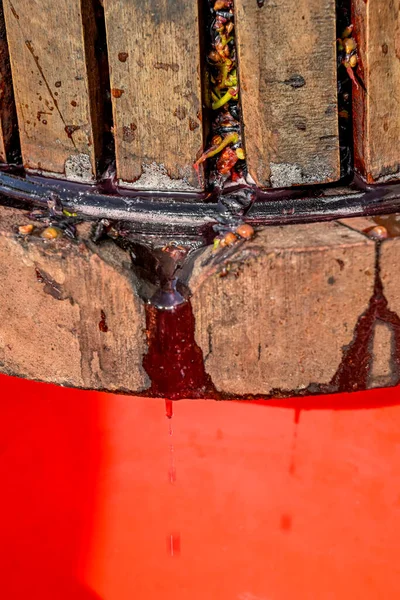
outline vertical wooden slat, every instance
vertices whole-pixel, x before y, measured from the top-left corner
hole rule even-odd
[[[335,13],[335,0],[264,0],[236,0],[236,26],[238,45],[242,106],[245,129],[245,141],[249,173],[259,185],[278,187],[334,181],[340,177],[339,146],[337,116],[337,83]]]
[[[12,90],[11,75],[4,19],[3,4],[0,0],[0,162],[7,162],[13,149],[14,141],[17,136],[16,116]]]
[[[129,182],[139,189],[197,189],[199,185],[192,165],[202,147],[200,54],[199,45],[198,2],[189,0],[104,0],[105,9],[114,121],[118,178],[124,182]]]
[[[93,119],[95,98],[90,98],[90,91],[97,88],[97,73],[94,61],[94,41],[86,45],[90,50],[90,56],[85,52],[84,25],[88,25],[89,36],[93,28],[94,19],[91,13],[91,2],[83,2],[84,14],[79,0],[70,0],[56,3],[51,0],[4,0],[4,6],[20,134],[23,161],[26,168],[78,180],[90,180],[94,178],[96,152],[100,145],[100,128]]]
[[[354,90],[353,99],[353,112],[355,159],[355,167],[369,182],[400,179],[400,0],[353,0],[354,33],[358,43],[359,65],[359,73],[367,92],[360,87]]]

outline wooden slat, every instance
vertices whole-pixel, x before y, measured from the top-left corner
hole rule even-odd
[[[189,373],[192,398],[208,393],[201,374],[201,354],[216,391],[208,388],[213,397],[290,394],[324,393],[398,384],[400,379],[400,270],[400,236],[377,241],[364,233],[377,223],[367,218],[343,219],[339,222],[273,226],[257,230],[254,239],[215,251],[211,246],[197,251],[183,281],[191,291],[190,305],[174,311],[158,311],[147,306],[142,293],[150,290],[139,269],[133,274],[129,254],[110,241],[95,246],[91,241],[92,222],[77,223],[77,241],[65,235],[43,241],[44,221],[32,221],[29,211],[0,206],[0,269],[4,283],[0,288],[0,372],[63,384],[136,393],[147,390],[150,395],[164,389],[171,377],[178,382],[178,393],[185,391],[181,385]],[[398,234],[399,215],[381,216],[390,235]],[[35,227],[31,235],[15,234],[28,223]],[[176,360],[166,360],[180,351],[182,356]],[[183,337],[173,335],[174,324]],[[154,374],[158,364],[164,375]],[[378,269],[375,269],[379,242]],[[376,285],[382,283],[382,295]]]
[[[351,343],[358,320],[367,308],[373,292],[375,251],[374,243],[363,235],[335,223],[317,223],[280,227],[268,227],[258,232],[254,239],[228,251],[207,249],[196,260],[189,283],[196,330],[196,340],[203,352],[206,370],[218,391],[234,395],[255,394],[274,394],[280,389],[294,394],[314,385],[329,385],[342,362],[347,346]]]
[[[4,19],[3,5],[0,0],[0,162],[5,163],[10,157],[10,152],[13,150],[14,140],[17,134],[15,106],[14,105],[11,81],[11,75]]]
[[[65,236],[44,243],[40,236],[45,224],[41,222],[33,222],[27,218],[28,211],[0,206],[0,269],[4,283],[0,289],[0,372],[71,386],[140,392],[150,386],[142,364],[147,349],[144,331],[146,326],[144,303],[139,298],[132,285],[130,269],[125,268],[126,252],[106,244],[95,248],[90,242],[90,226],[86,223],[77,226],[78,243]],[[35,226],[33,235],[23,238],[14,235],[19,226],[31,223]]]
[[[198,188],[199,184],[192,165],[202,147],[200,58],[198,22],[198,3],[194,1],[176,0],[104,0],[105,8],[114,120],[118,179],[132,183],[137,189],[185,189]]]
[[[89,14],[91,2],[83,2],[88,14],[82,14],[80,0],[55,3],[51,0],[5,0],[4,5],[18,118],[23,159],[25,167],[29,169],[48,172],[73,179],[88,180],[93,178],[95,171],[95,152],[100,142],[98,129],[93,121],[94,106],[90,104],[89,90],[97,88],[93,40],[87,44],[90,56],[85,50],[83,21],[94,24],[93,16]],[[93,24],[88,29],[90,35]]]
[[[355,154],[355,167],[369,182],[400,178],[400,102],[399,98],[400,82],[400,0],[368,0],[354,0],[353,5],[355,32],[358,44],[359,62],[359,72],[367,91],[354,89],[353,115]]]
[[[300,184],[320,183],[338,180],[340,171],[337,112],[337,85],[335,11],[335,0],[267,0],[259,3],[255,0],[236,0],[236,26],[238,45],[242,105],[245,128],[245,140],[249,173],[259,185],[278,187]]]

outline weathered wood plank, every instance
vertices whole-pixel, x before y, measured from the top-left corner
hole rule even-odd
[[[173,0],[104,0],[105,7],[116,145],[117,173],[119,180],[130,182],[138,189],[167,189],[186,190],[200,187],[192,165],[202,147],[203,139],[201,120],[201,87],[198,15],[198,3]]]
[[[84,42],[84,23],[90,36],[93,31],[94,18],[91,11],[91,3],[72,0],[55,5],[51,0],[5,0],[4,6],[20,134],[23,161],[26,168],[78,180],[92,180],[96,171],[95,160],[100,144],[100,126],[97,121],[101,117],[96,112],[96,94],[90,93],[99,88],[94,58],[94,40]]]
[[[368,383],[368,388],[383,387],[389,386],[396,383],[393,371],[393,355],[392,351],[393,345],[393,333],[387,324],[378,321],[374,327],[372,346],[372,351],[373,361]]]
[[[236,25],[239,59],[242,107],[245,129],[245,142],[249,173],[260,186],[286,187],[291,185],[320,183],[338,180],[340,173],[337,110],[337,83],[335,13],[335,0],[286,0],[258,3],[254,0],[236,0]]]
[[[25,212],[0,206],[0,262],[3,281],[0,292],[0,371],[7,373],[69,386],[114,390],[141,391],[148,386],[147,376],[142,366],[142,358],[146,351],[144,305],[135,292],[135,280],[129,267],[129,257],[114,245],[92,249],[84,225],[77,244],[64,236],[48,242],[39,236],[45,225],[28,220]],[[18,225],[35,224],[34,234],[24,237],[18,235]]]
[[[362,88],[354,89],[353,100],[353,113],[355,156],[355,167],[368,182],[400,179],[400,104],[398,91],[400,87],[400,0],[383,1],[379,0],[353,0],[354,29],[358,44],[359,62],[359,73],[366,87],[366,93]]]
[[[215,252],[210,247],[197,253],[189,281],[192,309],[175,313],[176,323],[185,333],[185,355],[193,358],[190,345],[194,343],[216,390],[208,388],[213,396],[288,393],[295,394],[333,392],[342,389],[351,390],[397,384],[400,380],[400,298],[397,273],[400,251],[399,237],[376,242],[365,234],[376,222],[369,219],[347,219],[340,222],[265,228],[252,239]],[[47,242],[41,235],[45,224],[28,220],[26,211],[0,207],[0,268],[5,283],[0,290],[0,371],[61,384],[119,391],[156,393],[145,371],[153,350],[176,351],[176,338],[171,334],[171,349],[163,327],[155,326],[161,337],[154,339],[149,333],[149,311],[145,316],[145,303],[137,294],[148,285],[139,281],[132,270],[129,256],[111,241],[94,246],[89,237],[89,223],[78,225],[78,244],[63,236]],[[18,226],[33,223],[35,228],[31,235],[22,236]],[[167,373],[176,377],[176,362],[162,363]],[[375,260],[380,251],[380,271],[375,269]],[[174,319],[174,311],[160,311],[159,315],[167,313]],[[399,223],[390,217],[394,228]],[[382,289],[378,290],[379,273]]]
[[[400,315],[400,287],[398,279],[398,269],[400,253],[400,231],[398,228],[396,233],[392,235],[396,236],[388,239],[381,244],[380,254],[381,260],[381,278],[385,297],[388,302],[388,308],[395,313]],[[391,215],[390,221],[394,224],[397,220],[397,228],[400,224],[400,215]]]
[[[213,250],[208,250],[197,259],[190,283],[196,328],[196,339],[203,352],[206,369],[218,391],[231,394],[272,394],[278,390],[298,392],[313,385],[329,385],[342,363],[345,348],[352,340],[358,319],[367,308],[373,292],[375,251],[374,243],[362,235],[336,223],[318,223],[314,224],[279,227],[269,227],[259,232],[253,240],[239,247],[236,251],[228,250],[224,259],[205,264]]]
[[[8,52],[2,0],[0,2],[0,162],[4,163],[8,160],[13,149],[15,137],[17,136],[17,120],[13,98],[13,94],[11,80],[11,72]]]
[[[400,258],[400,246],[399,242],[400,228],[399,214],[394,214],[374,217],[341,218],[340,223],[347,227],[363,234],[377,243],[375,250],[379,260],[379,268],[375,273],[376,279],[375,283],[376,293],[370,304],[369,313],[373,315],[373,320],[365,330],[364,334],[364,344],[368,347],[369,361],[367,384],[367,388],[385,387],[398,385],[400,378],[400,318],[397,270],[396,265]],[[364,314],[364,322],[369,320]],[[369,336],[365,334],[369,328]]]

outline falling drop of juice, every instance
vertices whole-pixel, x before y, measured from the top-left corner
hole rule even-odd
[[[174,455],[174,447],[172,443],[170,443],[169,448],[169,460],[168,479],[171,484],[176,483],[176,471]],[[172,437],[173,433],[172,425],[171,421],[173,414],[173,402],[170,400],[165,400],[166,415],[169,420],[169,428],[168,432],[170,437]]]
[[[171,465],[168,472],[169,480],[170,483],[173,484],[176,482],[176,469],[174,465]]]
[[[289,468],[289,474],[293,476],[295,475],[296,469],[295,459],[297,442],[298,433],[298,429],[300,418],[301,409],[296,405],[294,415],[294,428],[292,441],[291,452],[291,456]]]
[[[166,542],[167,544],[167,553],[172,557],[176,557],[180,554],[181,548],[181,543],[180,534],[178,533],[172,533],[167,536]]]
[[[165,400],[166,415],[168,419],[171,419],[173,415],[173,405],[172,400]]]

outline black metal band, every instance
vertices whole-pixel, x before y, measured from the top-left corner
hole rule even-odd
[[[109,194],[102,191],[102,186],[70,183],[61,180],[39,177],[31,177],[8,170],[0,171],[0,194],[6,197],[40,206],[47,206],[47,200],[56,193],[65,208],[87,219],[106,219],[126,222],[133,231],[142,234],[204,236],[213,224],[221,221],[220,205],[214,200],[206,201],[204,195],[197,197],[182,193],[125,192],[122,188]],[[261,225],[272,225],[329,220],[353,216],[384,214],[400,211],[400,182],[368,186],[357,178],[347,187],[320,186],[285,190],[255,191],[256,200],[246,216],[246,221]],[[226,198],[235,191],[225,193]]]

